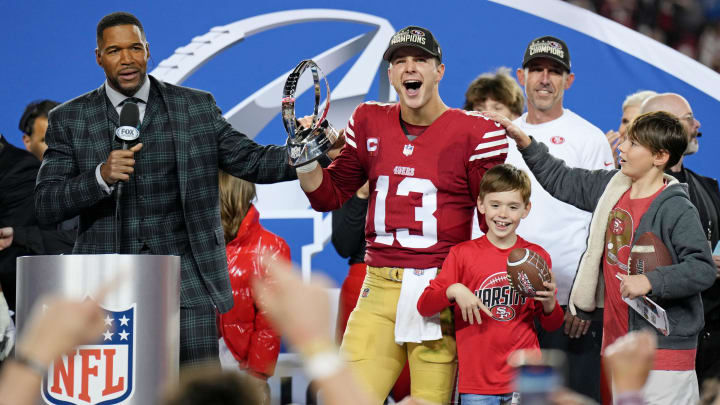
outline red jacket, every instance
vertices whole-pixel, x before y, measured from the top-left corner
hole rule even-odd
[[[236,238],[226,246],[229,274],[233,292],[234,306],[229,312],[219,315],[219,329],[225,343],[241,366],[254,376],[265,378],[273,375],[280,348],[280,335],[272,329],[264,313],[257,308],[251,287],[251,280],[255,277],[265,277],[266,271],[260,264],[260,259],[266,251],[275,256],[290,260],[290,249],[283,239],[260,226],[258,212],[252,204],[239,228]]]

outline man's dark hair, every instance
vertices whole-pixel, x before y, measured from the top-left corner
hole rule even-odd
[[[125,12],[117,11],[119,12],[114,12],[103,17],[98,23],[96,31],[96,39],[99,49],[103,36],[104,30],[111,27],[122,25],[134,25],[138,27],[141,33],[143,39],[145,39],[145,34],[144,29],[139,19],[132,14]]]
[[[670,155],[665,167],[671,167],[677,164],[682,156],[687,147],[688,140],[685,129],[678,119],[674,116],[664,111],[656,111],[643,114],[637,117],[630,125],[627,130],[627,135],[629,139],[645,147],[655,154],[665,151]]]
[[[34,101],[27,105],[23,114],[20,119],[18,127],[23,134],[32,135],[32,131],[35,120],[39,117],[47,118],[50,111],[61,103],[47,99],[44,100]]]

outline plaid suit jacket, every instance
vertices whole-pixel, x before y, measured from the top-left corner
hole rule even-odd
[[[256,183],[271,183],[295,179],[295,171],[288,165],[285,147],[259,145],[234,129],[223,117],[210,93],[164,83],[150,76],[161,95],[169,116],[174,144],[180,197],[192,254],[200,270],[200,279],[183,279],[181,283],[202,283],[209,293],[213,302],[222,313],[229,310],[233,303],[228,274],[223,232],[221,225],[218,195],[218,167],[237,177]],[[109,123],[104,85],[95,90],[62,104],[50,112],[46,140],[48,146],[37,179],[35,198],[36,215],[41,222],[52,223],[79,215],[79,230],[73,254],[91,254],[114,253],[115,216],[114,198],[103,191],[95,179],[95,167],[106,159],[111,151],[112,134],[108,133]]]

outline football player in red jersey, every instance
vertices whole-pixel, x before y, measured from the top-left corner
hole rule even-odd
[[[390,64],[387,75],[399,96],[399,103],[390,104],[369,102],[360,105],[353,114],[345,131],[346,143],[338,158],[325,170],[313,163],[298,168],[298,178],[314,209],[324,212],[338,208],[368,179],[371,187],[366,226],[366,254],[367,272],[357,305],[350,316],[341,349],[351,368],[366,384],[380,404],[386,397],[407,359],[410,365],[411,395],[434,402],[447,403],[452,392],[456,363],[456,349],[453,333],[441,334],[440,317],[424,318],[416,311],[417,299],[437,272],[451,247],[470,238],[473,213],[479,183],[486,170],[506,160],[507,148],[506,130],[477,113],[448,108],[439,96],[438,85],[444,74],[441,50],[431,32],[422,27],[410,26],[397,31],[383,56]]]

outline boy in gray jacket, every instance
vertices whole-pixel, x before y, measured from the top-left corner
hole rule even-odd
[[[664,174],[664,169],[677,163],[687,145],[687,133],[675,117],[661,111],[640,115],[627,130],[626,137],[620,147],[620,170],[611,171],[570,168],[561,160],[550,155],[546,146],[533,140],[506,118],[496,114],[485,113],[507,128],[508,135],[514,139],[528,166],[545,190],[558,199],[581,209],[593,212],[586,252],[582,256],[571,291],[568,308],[573,314],[590,319],[589,313],[604,307],[603,350],[616,339],[634,330],[653,327],[622,300],[646,295],[666,310],[671,332],[667,337],[658,332],[658,348],[653,369],[641,396],[650,404],[689,404],[698,402],[697,379],[694,368],[697,336],[704,323],[700,292],[711,286],[715,279],[715,270],[697,211],[689,200],[684,186],[671,176]],[[643,274],[629,275],[628,264],[629,253],[637,238],[645,232],[652,232],[662,240],[672,256],[673,264]]]

